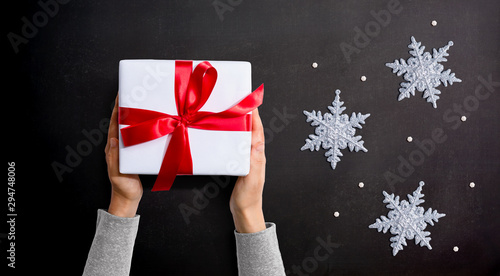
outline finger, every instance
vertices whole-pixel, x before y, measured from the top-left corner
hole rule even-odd
[[[252,140],[250,162],[250,170],[252,174],[260,175],[264,173],[265,169],[265,164],[266,160],[265,153],[265,139],[263,125],[259,115],[258,109],[255,109],[252,114]]]
[[[258,109],[256,108],[252,113],[252,148],[257,146],[258,144],[258,150],[260,151],[264,151],[265,138],[263,126],[262,121],[261,121]]]
[[[112,114],[110,121],[108,132],[108,137],[112,138],[110,137],[118,138],[118,95],[115,100],[115,105],[113,109]]]
[[[107,146],[106,144],[105,152],[109,152],[110,139],[113,138],[118,138],[118,94],[115,100],[115,105],[112,112],[108,129]]]
[[[111,137],[109,141],[109,146],[108,150],[106,154],[106,159],[108,170],[108,174],[110,177],[119,174],[118,165],[119,160],[118,155],[119,157],[118,146],[118,139],[113,137]]]

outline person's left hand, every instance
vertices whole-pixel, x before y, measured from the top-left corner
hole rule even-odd
[[[118,96],[115,100],[115,104],[110,121],[108,132],[107,144],[105,150],[108,173],[112,188],[111,199],[108,211],[111,214],[122,217],[134,217],[143,193],[143,188],[138,175],[121,174],[119,171],[119,153],[118,146],[119,142],[118,137]]]

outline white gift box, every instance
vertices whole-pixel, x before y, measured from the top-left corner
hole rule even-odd
[[[173,115],[178,115],[175,101],[174,87],[175,73],[175,60],[121,60],[119,66],[119,107],[125,107],[151,110]],[[188,128],[189,143],[192,157],[193,169],[193,175],[248,175],[250,164],[251,131],[219,131]],[[252,92],[251,75],[251,63],[242,61],[208,61],[217,71],[218,75],[216,83],[211,95],[200,111],[220,112],[230,108],[239,102]],[[120,172],[126,174],[158,174],[172,134],[143,143],[127,147],[123,145],[120,132],[119,157]],[[193,61],[193,70],[197,64],[203,61]],[[120,129],[127,126],[128,125],[120,125]]]

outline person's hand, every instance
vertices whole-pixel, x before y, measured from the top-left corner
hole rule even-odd
[[[119,169],[118,130],[118,96],[115,100],[115,104],[110,121],[108,132],[107,144],[105,148],[106,159],[108,171],[108,175],[112,186],[111,199],[108,211],[111,214],[122,217],[134,217],[136,213],[139,203],[143,193],[143,188],[138,175],[120,174]]]
[[[266,159],[264,150],[265,140],[263,127],[257,108],[252,113],[252,137],[250,163],[250,170],[248,176],[240,176],[236,182],[230,200],[230,209],[233,216],[236,231],[240,233],[252,233],[261,231],[266,229],[264,217],[262,209],[262,197],[265,178],[265,171]]]

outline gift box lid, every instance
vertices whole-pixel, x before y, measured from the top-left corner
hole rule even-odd
[[[175,115],[177,115],[174,90],[175,80],[175,60],[134,59],[120,60],[119,69],[119,106],[144,109]],[[245,175],[249,173],[250,161],[251,131],[219,131],[188,128],[189,143],[193,162],[193,175]],[[252,90],[251,83],[251,63],[244,61],[208,61],[217,71],[217,81],[210,96],[200,111],[220,112],[230,108],[250,94]],[[134,146],[124,147],[120,134],[120,172],[130,174],[158,174],[172,134]],[[193,69],[202,61],[193,61]],[[120,129],[127,126],[120,124]]]

